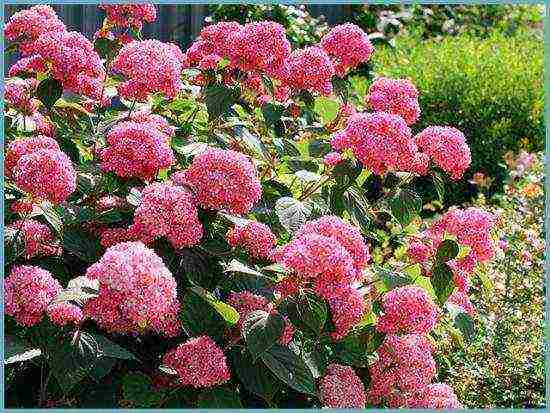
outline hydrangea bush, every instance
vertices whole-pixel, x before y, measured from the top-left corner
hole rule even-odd
[[[367,33],[350,23],[331,28],[318,44],[294,50],[280,24],[267,21],[254,23],[222,22],[205,26],[197,39],[185,52],[177,45],[140,37],[141,26],[156,19],[151,5],[105,5],[106,19],[92,41],[68,30],[49,6],[41,5],[17,13],[6,23],[6,38],[22,57],[10,70],[6,100],[6,260],[5,265],[6,353],[13,393],[20,379],[38,369],[41,373],[33,403],[40,406],[169,407],[461,407],[452,387],[437,381],[438,339],[442,333],[467,334],[473,325],[469,292],[474,272],[494,256],[492,229],[497,217],[479,208],[452,209],[433,220],[422,219],[426,188],[443,199],[444,179],[459,180],[471,162],[464,135],[451,125],[435,125],[419,131],[414,126],[421,114],[416,87],[407,79],[376,78],[363,101],[358,99],[347,78],[376,51]]]

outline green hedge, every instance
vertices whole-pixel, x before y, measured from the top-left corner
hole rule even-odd
[[[376,74],[396,78],[409,77],[419,89],[422,115],[414,130],[419,130],[429,125],[450,125],[459,128],[466,136],[472,152],[472,165],[465,179],[448,187],[446,203],[450,204],[467,201],[476,190],[468,181],[475,172],[483,172],[495,178],[488,195],[500,190],[506,174],[502,162],[503,154],[509,150],[517,150],[521,147],[531,151],[543,150],[544,123],[543,78],[543,39],[531,32],[524,32],[510,38],[496,32],[483,41],[466,35],[435,41],[423,41],[410,37],[398,38],[395,49],[379,47],[373,58],[373,66]]]

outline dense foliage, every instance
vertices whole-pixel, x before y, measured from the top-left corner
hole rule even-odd
[[[369,61],[375,49],[365,32],[351,23],[332,27],[314,47],[293,48],[282,25],[267,21],[254,23],[222,22],[204,27],[196,41],[184,53],[176,44],[141,39],[141,26],[156,19],[154,5],[101,6],[108,15],[92,43],[78,32],[69,32],[49,6],[36,6],[13,15],[5,27],[5,37],[23,56],[10,70],[6,85],[6,254],[4,283],[6,322],[7,405],[11,406],[146,407],[460,407],[462,403],[448,383],[438,382],[438,361],[447,336],[470,338],[475,310],[469,298],[470,282],[494,258],[493,231],[498,216],[481,208],[450,209],[429,222],[419,214],[444,198],[444,180],[459,180],[472,162],[465,135],[451,123],[418,127],[423,116],[418,89],[409,80],[376,77],[363,98],[352,87],[353,70]]]

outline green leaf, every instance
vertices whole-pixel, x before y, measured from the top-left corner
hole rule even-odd
[[[105,357],[109,357],[118,359],[131,360],[137,360],[135,356],[130,352],[124,348],[115,343],[103,336],[95,334],[90,334],[95,340],[97,342],[100,356]]]
[[[279,122],[283,114],[285,109],[284,105],[276,103],[268,103],[263,105],[261,109],[267,127],[269,128]]]
[[[283,385],[269,370],[266,370],[265,365],[261,362],[254,363],[248,350],[243,349],[241,350],[238,349],[232,353],[232,369],[236,374],[238,378],[246,389],[250,392],[259,396],[268,401],[272,400],[274,396]]]
[[[58,235],[62,234],[63,228],[63,222],[61,218],[61,214],[58,208],[52,206],[47,204],[42,204],[41,207],[45,220],[47,221]]]
[[[431,283],[434,289],[437,299],[442,306],[447,300],[452,293],[455,287],[452,270],[446,263],[434,265],[432,270]]]
[[[133,407],[138,407],[147,408],[156,407],[164,397],[163,392],[156,391],[153,387],[151,378],[139,372],[133,372],[126,375],[123,379],[123,383],[122,388],[125,401],[130,402]]]
[[[216,299],[212,294],[200,287],[192,287],[191,290],[201,297],[206,302],[212,306],[222,317],[229,325],[234,325],[238,322],[239,318],[239,313],[231,306],[221,301]]]
[[[326,322],[328,315],[328,309],[324,300],[311,293],[305,293],[295,297],[290,297],[282,303],[281,308],[288,316],[291,322],[296,328],[314,335],[319,335],[321,332]]]
[[[436,172],[434,172],[432,176],[433,183],[435,188],[438,199],[441,202],[443,202],[445,193],[445,184],[443,179],[440,173]]]
[[[14,336],[7,335],[5,336],[4,359],[4,364],[9,364],[29,360],[39,356],[42,354],[41,350],[32,346],[24,341]]]
[[[234,408],[243,408],[242,404],[238,395],[234,389],[222,388],[218,387],[211,390],[204,391],[199,397],[197,401],[197,408],[223,408],[227,409]]]
[[[101,246],[98,239],[92,236],[80,228],[72,228],[65,231],[63,235],[63,248],[70,253],[87,262],[92,263],[96,262],[101,253]]]
[[[56,79],[50,78],[46,78],[39,83],[37,87],[36,96],[44,105],[48,109],[52,108],[56,101],[62,96],[63,92],[63,88],[61,82]]]
[[[368,207],[368,203],[364,195],[364,190],[353,187],[349,187],[342,195],[342,202],[352,221],[356,226],[360,228],[363,233],[369,233],[372,225],[372,215]]]
[[[457,242],[453,240],[445,239],[439,246],[436,253],[436,258],[435,256],[436,261],[440,263],[444,263],[457,257],[459,253],[459,246]]]
[[[480,280],[484,289],[488,292],[491,292],[493,289],[493,284],[491,280],[485,271],[481,269],[477,269],[476,273]]]
[[[383,282],[385,287],[389,290],[406,285],[411,284],[411,279],[407,275],[398,273],[384,268],[379,266],[374,266],[373,268],[375,272],[380,278]]]
[[[275,212],[282,226],[290,233],[294,233],[304,224],[311,213],[311,208],[302,202],[290,197],[283,197],[278,199],[275,205]]]
[[[238,98],[238,91],[221,85],[209,85],[204,91],[205,102],[210,120],[216,119],[227,112],[236,101]]]
[[[262,360],[271,372],[282,381],[295,390],[299,392],[314,395],[316,394],[315,389],[314,378],[310,370],[306,365],[304,360],[288,347],[276,344],[267,351],[262,354]]]
[[[103,378],[109,374],[116,363],[116,359],[111,358],[107,357],[100,357],[95,364],[89,373],[90,377],[96,382],[100,383]]]
[[[183,324],[184,328],[188,330],[190,334],[194,336],[207,335],[214,338],[220,338],[224,336],[226,329],[226,324],[219,313],[202,298],[194,292],[190,291],[183,298],[180,314],[180,318]]]
[[[351,86],[350,82],[346,79],[335,75],[332,79],[332,83],[334,91],[336,95],[340,96],[340,97],[344,103],[347,103],[350,95]]]
[[[314,109],[316,113],[320,116],[324,124],[330,123],[336,116],[338,112],[339,107],[339,103],[332,99],[324,97],[317,97],[315,100],[315,105]]]
[[[401,189],[390,201],[390,207],[393,215],[402,226],[407,226],[420,211],[422,207],[422,200],[416,193],[408,189]]]
[[[471,317],[468,314],[460,312],[455,318],[454,321],[455,326],[460,330],[462,334],[467,340],[471,340],[475,333],[475,328],[474,323]]]
[[[250,313],[244,321],[243,326],[243,336],[254,361],[275,344],[283,332],[285,322],[281,315],[275,313],[271,314],[265,311],[257,310]]]
[[[368,346],[364,336],[353,334],[355,335],[350,335],[339,341],[334,344],[334,356],[341,362],[346,365],[361,367],[365,366],[367,362],[367,354]]]

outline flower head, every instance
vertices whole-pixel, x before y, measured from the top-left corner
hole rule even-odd
[[[316,92],[322,95],[330,95],[333,90],[331,80],[335,73],[334,68],[330,58],[324,50],[315,46],[294,50],[290,55],[286,62],[282,79],[284,83],[294,90],[303,90],[311,92]]]
[[[228,242],[232,247],[241,246],[251,257],[261,259],[268,259],[272,250],[275,246],[276,242],[276,238],[269,227],[262,223],[253,221],[244,225],[235,227],[229,231],[226,236]]]
[[[370,87],[366,99],[370,106],[376,111],[381,111],[399,115],[405,120],[408,125],[414,124],[418,119],[420,115],[420,107],[418,101],[418,92],[415,86],[407,79],[393,79],[382,77],[378,77]]]
[[[119,27],[124,28],[131,27],[140,31],[144,22],[153,23],[156,18],[156,7],[152,4],[115,4],[113,5],[100,5],[99,8],[105,11],[109,22]]]
[[[26,219],[17,221],[5,227],[17,235],[18,239],[23,241],[25,248],[25,258],[30,259],[36,256],[41,256],[60,255],[61,251],[60,245],[55,243],[53,234],[47,226],[33,219]]]
[[[332,363],[327,367],[325,375],[321,379],[319,385],[321,401],[324,407],[335,408],[365,408],[366,397],[363,384],[360,379],[351,367]]]
[[[46,136],[39,135],[33,137],[18,139],[11,142],[6,148],[5,161],[5,171],[6,177],[13,178],[13,170],[21,158],[25,155],[31,154],[39,149],[49,149],[59,151],[61,150],[56,140]]]
[[[73,324],[77,325],[81,323],[84,318],[83,312],[81,308],[73,304],[66,302],[56,303],[49,306],[46,311],[48,316],[53,323],[59,326],[64,326],[68,324]]]

